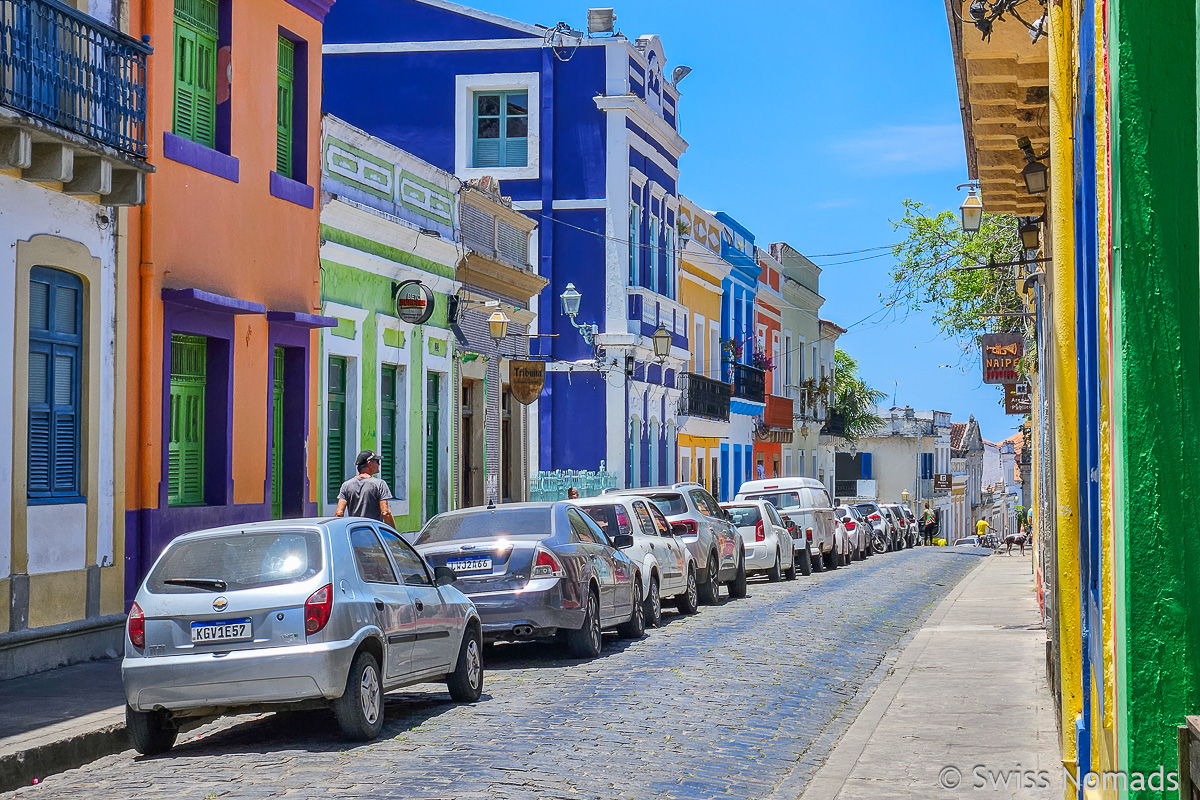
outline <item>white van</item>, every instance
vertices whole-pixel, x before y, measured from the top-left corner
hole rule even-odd
[[[796,527],[793,533],[797,563],[803,574],[809,574],[811,570],[832,569],[843,564],[843,557],[836,546],[836,522],[831,500],[824,484],[817,479],[802,477],[788,477],[743,482],[735,500],[765,500],[772,503],[779,512],[789,515]]]

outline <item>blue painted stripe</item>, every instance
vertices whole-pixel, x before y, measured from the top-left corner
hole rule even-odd
[[[639,126],[627,119],[626,122],[627,128],[634,133],[641,139],[650,145],[674,167],[678,167],[678,160],[670,155],[668,151],[656,140]]]

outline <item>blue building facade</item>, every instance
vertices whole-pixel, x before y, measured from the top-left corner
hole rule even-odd
[[[537,300],[538,333],[556,335],[533,340],[532,353],[549,358],[546,388],[536,404],[536,425],[531,442],[538,470],[597,469],[601,463],[631,486],[674,480],[676,459],[677,374],[688,355],[688,312],[678,301],[677,227],[679,160],[687,146],[677,129],[678,89],[664,74],[666,56],[656,35],[630,40],[621,35],[589,38],[511,20],[441,0],[341,0],[326,20],[324,56],[326,111],[463,179],[493,176],[516,207],[538,220],[536,267],[550,282]],[[570,283],[582,295],[578,323],[595,323],[601,333],[590,346],[562,313],[559,297]],[[651,336],[662,327],[673,336],[671,357],[656,361]]]

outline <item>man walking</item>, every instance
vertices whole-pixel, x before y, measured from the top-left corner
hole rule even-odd
[[[924,505],[924,509],[922,513],[922,525],[924,541],[925,546],[932,545],[936,520],[936,514],[931,508],[928,500]]]
[[[383,522],[392,527],[396,527],[388,502],[393,497],[385,480],[374,476],[380,471],[381,457],[372,451],[364,450],[359,453],[356,459],[357,475],[343,483],[338,494],[338,502],[335,516],[363,517]]]
[[[986,531],[990,530],[995,532],[995,529],[989,524],[985,518],[981,517],[979,521],[976,523],[978,546],[984,546]]]

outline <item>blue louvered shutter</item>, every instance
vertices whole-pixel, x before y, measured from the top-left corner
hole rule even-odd
[[[864,452],[860,454],[861,456],[861,478],[864,480],[873,480],[872,467],[872,454]]]
[[[522,167],[528,165],[528,136],[529,116],[527,91],[499,92],[478,92],[473,95],[473,143],[472,166],[476,168],[509,167]]]
[[[30,284],[28,401],[27,490],[30,497],[37,499],[74,498],[80,494],[80,456],[82,324],[82,281],[78,276],[58,269],[38,267],[31,271]]]

